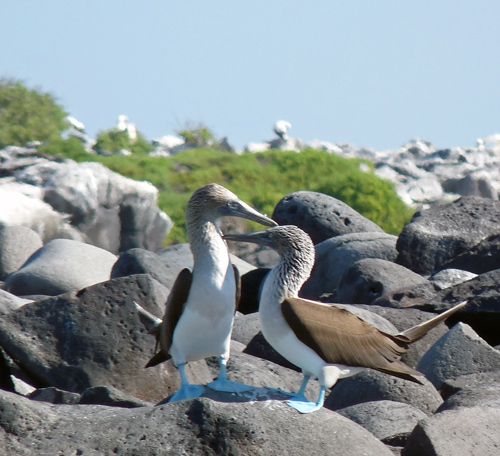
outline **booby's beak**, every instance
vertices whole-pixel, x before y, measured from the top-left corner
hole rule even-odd
[[[261,224],[267,226],[279,226],[276,222],[270,218],[260,213],[241,200],[237,199],[232,201],[225,206],[220,209],[221,215],[226,216],[235,216],[253,221]]]
[[[278,248],[276,243],[271,236],[269,231],[265,231],[261,231],[249,233],[235,234],[227,234],[223,236],[224,239],[233,241],[242,242],[248,242],[258,244],[262,246],[266,246],[274,249]]]

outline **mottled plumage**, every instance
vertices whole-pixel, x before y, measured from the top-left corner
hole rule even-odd
[[[273,248],[280,254],[280,261],[266,277],[262,290],[259,309],[262,331],[266,339],[281,355],[302,369],[305,377],[299,393],[289,403],[300,411],[306,413],[320,408],[324,402],[325,389],[333,386],[339,378],[351,376],[365,368],[371,368],[398,377],[419,383],[418,376],[423,375],[400,361],[400,356],[407,351],[409,344],[421,338],[431,329],[464,306],[464,302],[428,321],[395,335],[381,331],[344,308],[334,304],[325,304],[300,298],[297,293],[308,278],[314,264],[315,254],[314,246],[308,235],[296,226],[279,226],[260,232],[245,234],[226,235],[224,239],[259,243]],[[311,376],[317,378],[321,386],[320,399],[315,403],[308,402],[304,395],[307,383]]]
[[[186,269],[180,272],[167,301],[163,321],[153,321],[151,332],[155,334],[160,348],[146,366],[151,367],[171,358],[180,371],[182,382],[181,389],[171,398],[170,402],[196,397],[202,394],[204,387],[189,384],[184,371],[185,364],[211,356],[219,356],[221,371],[218,379],[207,386],[218,390],[237,392],[250,388],[227,380],[226,374],[226,363],[229,358],[230,339],[239,293],[240,278],[238,273],[231,263],[229,253],[221,231],[217,224],[218,219],[223,216],[233,216],[245,218],[269,226],[277,225],[273,220],[257,212],[224,187],[216,184],[210,184],[197,190],[191,197],[186,210],[186,226],[194,263],[192,272]],[[143,309],[139,309],[143,319],[147,319],[147,313]]]

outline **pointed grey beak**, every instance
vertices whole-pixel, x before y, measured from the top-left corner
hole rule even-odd
[[[246,242],[258,244],[263,246],[267,246],[275,249],[277,247],[275,243],[269,235],[268,231],[260,231],[256,232],[237,234],[227,234],[222,237],[226,240],[241,242]]]
[[[236,200],[229,205],[224,208],[222,215],[230,216],[234,216],[247,219],[261,224],[267,226],[279,226],[276,222],[270,218],[260,213],[241,200]]]

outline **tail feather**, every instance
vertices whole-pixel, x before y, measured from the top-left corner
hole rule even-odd
[[[408,329],[397,335],[398,338],[402,338],[409,343],[415,342],[423,337],[432,329],[462,308],[469,302],[467,301],[463,301],[450,309],[425,322]]]
[[[162,322],[162,320],[151,313],[134,301],[135,306],[138,312],[140,321],[144,326],[151,334],[155,334],[159,327]]]

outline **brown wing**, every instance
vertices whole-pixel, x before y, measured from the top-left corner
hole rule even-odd
[[[235,304],[235,313],[238,309],[241,298],[241,279],[239,271],[235,265],[233,265],[234,274],[235,278],[236,289]]]
[[[192,274],[190,270],[185,268],[178,275],[167,300],[165,312],[163,320],[156,331],[157,342],[160,346],[160,351],[153,356],[145,367],[152,367],[171,358],[169,351],[172,344],[174,330],[184,309],[185,304],[188,298],[192,280]]]
[[[326,305],[298,298],[288,298],[281,304],[284,317],[298,338],[305,344],[317,352],[325,362],[329,363],[371,368],[420,383],[413,375],[423,375],[398,360],[407,351],[408,345],[406,341],[395,336],[381,331],[340,306],[332,305]]]

